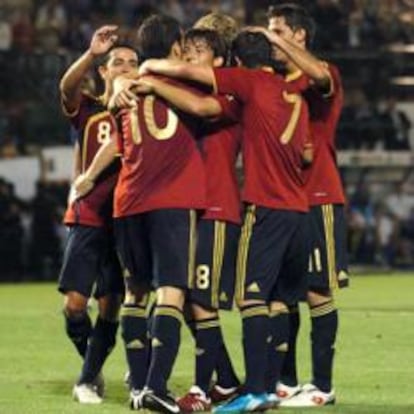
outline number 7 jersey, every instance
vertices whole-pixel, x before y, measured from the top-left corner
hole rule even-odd
[[[120,115],[122,127],[121,140],[122,166],[115,191],[114,204],[114,218],[123,217],[160,209],[206,209],[206,187],[204,167],[200,151],[195,138],[198,132],[198,121],[186,115],[176,112],[163,100],[152,95],[140,97],[136,108],[123,110]]]
[[[108,140],[116,133],[116,127],[115,120],[99,99],[85,94],[82,96],[79,108],[74,114],[70,114],[70,120],[77,132],[80,151],[81,172],[83,172],[88,168],[102,144]],[[78,224],[100,227],[104,225],[109,225],[112,221],[112,215],[113,193],[117,178],[120,166],[118,158],[107,168],[103,172],[98,178],[95,186],[89,194],[81,199],[70,204],[67,209],[64,219],[65,224],[69,225]]]
[[[220,68],[214,70],[217,92],[223,94],[229,94],[233,96],[243,105],[242,125],[242,145],[243,165],[245,178],[242,193],[243,201],[260,206],[275,209],[304,212],[308,211],[308,203],[304,188],[303,157],[304,147],[309,135],[308,111],[306,103],[299,95],[290,92],[290,85],[284,81],[282,77],[266,70],[241,68]]]

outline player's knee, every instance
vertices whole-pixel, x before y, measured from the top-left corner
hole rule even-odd
[[[101,319],[112,322],[116,321],[118,319],[120,307],[122,302],[122,295],[108,295],[98,299],[99,315]]]
[[[73,294],[69,293],[65,298],[64,307],[64,313],[68,318],[73,319],[82,318],[87,311],[87,306],[88,298],[84,297],[80,294],[74,293]]]
[[[285,303],[276,301],[275,302],[271,302],[269,307],[270,311],[270,312],[275,313],[281,314],[282,313],[289,313],[289,309],[287,305]]]
[[[218,312],[216,310],[208,309],[204,307],[197,304],[192,304],[192,313],[194,317],[195,320],[200,320],[214,318],[218,316]]]
[[[236,304],[239,310],[241,310],[245,308],[245,307],[256,306],[261,306],[265,304],[267,302],[260,300],[250,300],[240,299],[236,299]]]
[[[164,286],[166,287],[161,287],[157,289],[156,293],[157,297],[157,305],[172,306],[176,307],[183,310],[185,298],[185,294],[184,290],[176,287],[168,286]]]
[[[331,290],[325,290],[327,291],[320,292],[312,291],[308,291],[307,296],[307,301],[310,307],[318,306],[328,302],[332,300],[333,298]]]

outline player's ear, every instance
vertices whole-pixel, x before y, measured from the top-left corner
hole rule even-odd
[[[220,67],[224,66],[225,61],[223,57],[219,56],[221,57],[215,57],[213,61],[213,66],[216,67]]]
[[[183,53],[182,47],[178,41],[174,43],[171,50],[171,57],[174,59],[182,59]]]
[[[98,68],[98,72],[100,76],[104,81],[106,76],[107,70],[107,69],[104,65],[100,65]]]
[[[302,28],[298,28],[300,29],[295,30],[294,35],[294,39],[297,43],[304,44],[306,43],[306,31]]]

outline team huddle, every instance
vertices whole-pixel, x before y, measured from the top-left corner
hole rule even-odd
[[[348,285],[344,208],[345,199],[335,157],[335,131],[344,98],[338,68],[315,57],[308,50],[314,34],[314,22],[303,7],[286,3],[268,9],[268,28],[248,27],[240,31],[232,17],[215,13],[204,16],[185,34],[172,17],[155,14],[144,20],[137,30],[137,48],[117,43],[116,26],[106,26],[96,30],[88,50],[67,70],[60,83],[62,107],[77,132],[74,159],[74,179],[64,220],[70,230],[58,287],[65,296],[64,314],[67,334],[83,359],[80,377],[73,389],[73,397],[81,403],[97,404],[103,402],[104,384],[101,368],[114,346],[119,322],[124,344],[131,409],[169,413],[213,411],[220,414],[262,411],[278,407],[322,406],[336,402],[332,376],[338,317],[333,298],[333,289]],[[176,398],[167,387],[180,346],[181,324],[186,323],[194,339],[195,376],[194,384],[186,395]],[[245,379],[238,378],[223,338],[218,311],[232,309],[234,303],[241,315]],[[296,370],[296,342],[300,321],[297,303],[307,300],[311,317],[312,381],[301,385]],[[98,98],[83,90],[84,77],[97,64],[105,88]],[[93,294],[98,301],[98,318],[93,324],[87,312],[88,301]],[[241,153],[242,182],[240,186],[236,165]]]

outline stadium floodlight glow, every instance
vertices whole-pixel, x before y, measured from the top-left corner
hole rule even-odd
[[[414,53],[414,44],[393,44],[388,46],[388,50],[395,53]]]
[[[398,76],[400,77],[395,77],[391,78],[391,82],[393,85],[404,86],[414,86],[414,76]]]

